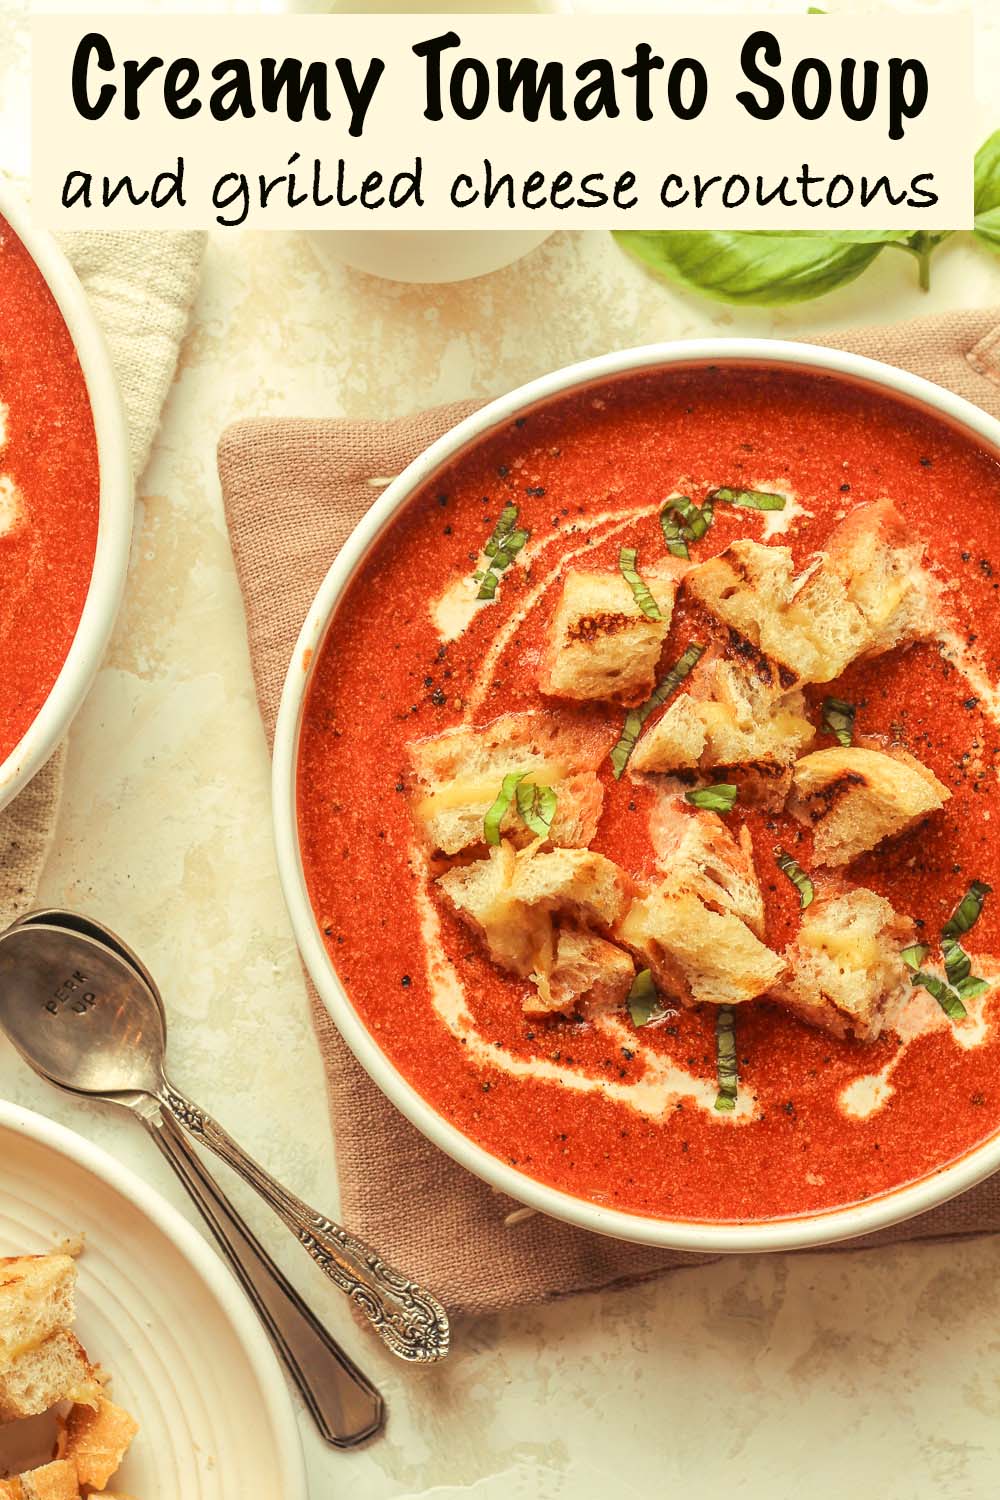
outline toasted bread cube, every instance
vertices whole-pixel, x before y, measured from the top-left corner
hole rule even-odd
[[[55,1331],[71,1324],[75,1316],[74,1298],[77,1270],[74,1260],[65,1254],[54,1254],[0,1258],[0,1371],[24,1352],[36,1347]]]
[[[657,621],[644,615],[626,580],[619,573],[570,570],[565,574],[561,596],[550,628],[548,644],[539,680],[542,693],[577,700],[610,700],[633,705],[644,701],[654,689],[659,658],[669,630],[677,584],[675,577],[650,574],[645,578],[662,617]]]
[[[735,837],[717,814],[703,809],[690,809],[673,799],[663,799],[654,810],[650,820],[650,830],[657,866],[677,888],[692,891],[712,910],[733,912],[759,937],[764,937],[764,902],[755,867],[749,830],[743,824]]]
[[[508,972],[527,978],[550,955],[552,946],[551,917],[547,911],[529,912],[518,899],[512,889],[517,856],[512,845],[506,840],[491,850],[487,859],[455,867],[439,877],[437,884],[459,915],[482,934],[492,959]]]
[[[814,859],[823,865],[841,865],[874,848],[886,838],[898,835],[943,806],[952,794],[927,767],[903,752],[886,753],[857,746],[837,747],[809,753],[795,765],[789,810],[801,822],[814,828]]]
[[[117,1471],[138,1429],[138,1424],[128,1412],[102,1395],[95,1409],[79,1405],[73,1407],[68,1416],[66,1436],[66,1457],[75,1464],[80,1485],[102,1490]]]
[[[777,666],[752,648],[730,656],[717,656],[695,672],[690,691],[678,697],[638,742],[630,762],[630,770],[639,773],[743,768],[758,775],[762,787],[754,786],[753,800],[782,805],[774,787],[786,788],[782,774],[812,741],[816,732],[806,717],[802,692],[781,690]]]
[[[100,1393],[100,1382],[80,1343],[69,1330],[59,1329],[35,1348],[24,1352],[0,1371],[0,1422],[41,1414],[62,1400],[68,1400],[95,1405]]]
[[[623,870],[607,857],[588,849],[559,849],[545,851],[537,848],[518,854],[512,885],[513,894],[525,907],[558,912],[586,925],[608,930],[617,923],[627,908],[632,891],[631,882]]]
[[[0,1478],[0,1500],[23,1500],[24,1492],[20,1478],[16,1477],[5,1479]]]
[[[767,992],[785,971],[785,962],[767,947],[732,910],[713,910],[691,890],[678,890],[669,879],[647,895],[634,903],[615,934],[643,965],[649,967],[659,988],[686,1006],[708,1003],[716,1005],[743,1003]]]
[[[908,971],[899,954],[915,935],[910,919],[897,915],[888,901],[867,889],[860,887],[815,902],[806,910],[797,938],[785,951],[789,966],[788,977],[772,990],[772,997],[810,1024],[839,1037],[868,1042],[877,1039],[895,1004],[908,992]]]
[[[510,772],[525,771],[527,781],[552,787],[557,799],[549,840],[556,845],[585,846],[593,838],[603,807],[603,789],[595,771],[611,746],[608,734],[555,713],[509,713],[479,728],[460,727],[410,745],[410,754],[418,785],[412,801],[413,814],[430,847],[451,855],[484,842],[484,818],[497,797],[504,777]],[[534,839],[512,802],[500,826],[504,836],[523,846]]]
[[[77,1470],[72,1462],[65,1460],[56,1460],[20,1476],[21,1489],[20,1494],[23,1500],[78,1500],[80,1492]]]
[[[865,654],[880,654],[904,642],[934,633],[934,604],[939,593],[934,581],[922,566],[924,544],[912,535],[890,499],[883,499],[873,504],[856,507],[833,531],[825,543],[829,566],[843,578],[850,598],[867,620],[870,638]]]
[[[523,1001],[523,1010],[529,1014],[560,1013],[573,1014],[580,1011],[589,1018],[618,1009],[624,1004],[634,979],[635,969],[631,956],[614,944],[586,930],[574,927],[562,927],[558,933],[553,965],[548,973],[537,972],[532,975],[538,992]]]

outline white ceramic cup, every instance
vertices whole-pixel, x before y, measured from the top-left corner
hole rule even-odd
[[[279,872],[296,937],[311,976],[337,1028],[371,1077],[398,1109],[436,1145],[496,1189],[537,1210],[598,1233],[655,1246],[706,1252],[780,1251],[825,1244],[862,1235],[919,1214],[960,1193],[1000,1169],[1000,1131],[955,1162],[918,1181],[865,1202],[813,1215],[746,1223],[656,1219],[604,1207],[538,1181],[497,1158],[452,1125],[401,1075],[359,1018],[337,976],[309,901],[298,840],[296,783],[299,736],[307,690],[330,620],[352,577],[408,499],[448,463],[487,434],[554,396],[636,371],[705,364],[751,364],[838,375],[903,398],[927,414],[961,429],[977,444],[1000,455],[1000,422],[956,395],[905,371],[850,353],[791,342],[744,338],[692,340],[635,348],[576,364],[534,381],[482,408],[434,443],[388,486],[334,560],[309,612],[291,657],[278,715],[273,762],[273,804]]]

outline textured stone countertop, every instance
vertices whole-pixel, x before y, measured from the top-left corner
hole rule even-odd
[[[794,336],[1000,300],[1000,262],[957,242],[938,253],[931,293],[918,292],[911,263],[891,253],[854,286],[800,309],[742,313],[682,295],[651,280],[602,233],[559,234],[515,268],[449,288],[408,288],[323,265],[301,234],[233,232],[212,239],[198,303],[153,459],[140,488],[130,586],[111,653],[71,734],[67,795],[41,897],[103,914],[137,945],[162,983],[170,1013],[172,1068],[178,1083],[215,1113],[280,1176],[318,1205],[336,1204],[333,1149],[301,975],[272,860],[266,752],[252,692],[241,609],[222,514],[214,457],[219,431],[234,418],[258,414],[388,416],[454,398],[494,394],[559,365],[618,346],[709,332]],[[344,1494],[360,1500],[419,1495],[496,1497],[615,1496],[782,1497],[964,1500],[995,1493],[1000,1476],[1000,1240],[859,1254],[735,1258],[624,1294],[591,1296],[460,1327],[453,1359],[437,1371],[408,1370],[381,1353],[257,1204],[248,1204],[251,1221],[388,1396],[391,1422],[383,1439],[350,1457],[325,1450],[301,1416],[314,1500]],[[52,1115],[111,1148],[187,1212],[165,1168],[131,1123],[68,1102],[35,1080],[0,1042],[0,1094]],[[28,172],[26,16],[16,0],[0,0],[0,164],[20,175]],[[977,0],[981,135],[1000,124],[1000,3]],[[900,12],[956,11],[950,0],[899,0]],[[829,1],[831,11],[872,7]],[[755,11],[802,8],[757,2]]]

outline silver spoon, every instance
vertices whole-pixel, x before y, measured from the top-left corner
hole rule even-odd
[[[293,1374],[328,1441],[347,1447],[376,1431],[382,1420],[381,1399],[321,1328],[231,1208],[172,1122],[179,1121],[221,1156],[267,1199],[329,1276],[365,1312],[390,1348],[407,1359],[428,1361],[447,1352],[448,1326],[445,1312],[431,1296],[388,1267],[370,1249],[287,1192],[245,1154],[225,1131],[169,1084],[164,1075],[165,1026],[161,998],[147,970],[122,941],[99,924],[70,912],[36,912],[0,936],[0,1020],[27,1061],[49,1080],[72,1092],[99,1096],[134,1110],[193,1194]],[[309,1347],[306,1361],[295,1353],[304,1341]]]

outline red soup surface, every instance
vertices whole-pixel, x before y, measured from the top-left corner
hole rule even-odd
[[[921,990],[912,991],[922,1024],[887,1032],[867,1046],[813,1029],[764,999],[737,1008],[739,1089],[754,1107],[735,1116],[704,1106],[705,1080],[715,1080],[714,1010],[684,1010],[640,1031],[623,1011],[610,1026],[522,1013],[527,982],[501,973],[435,890],[411,818],[408,744],[462,722],[483,725],[505,710],[545,706],[536,686],[540,650],[566,561],[615,570],[622,542],[639,547],[640,568],[664,557],[658,502],[676,490],[701,498],[714,485],[777,490],[793,497],[780,518],[723,506],[691,556],[703,561],[741,534],[790,546],[800,567],[851,509],[889,495],[927,548],[930,567],[951,582],[941,620],[947,643],[922,643],[852,666],[834,684],[807,691],[814,723],[827,693],[855,702],[864,732],[915,753],[952,791],[951,801],[926,823],[852,863],[846,878],[876,891],[920,923],[931,944],[972,879],[997,888],[965,942],[976,975],[1000,976],[1000,849],[996,835],[1000,700],[989,690],[1000,670],[1000,464],[961,434],[890,397],[839,379],[764,369],[702,368],[630,377],[553,401],[481,441],[416,495],[369,556],[340,603],[314,674],[300,750],[299,821],[308,889],[333,962],[356,1011],[397,1070],[454,1126],[506,1163],[574,1195],[638,1214],[690,1219],[749,1220],[813,1212],[865,1199],[935,1171],[996,1131],[1000,1122],[1000,1027],[989,990],[955,1023]],[[781,949],[799,924],[798,893],[774,865],[775,845],[789,845],[808,866],[809,838],[789,817],[738,809],[752,834],[771,947]],[[603,767],[604,811],[593,846],[641,880],[652,872],[648,817],[655,791]],[[504,503],[515,502],[531,540],[501,579],[495,602],[471,611],[459,634],[454,606]],[[662,654],[661,675],[691,639],[692,618],[681,603]],[[620,727],[623,709],[591,703],[590,718]],[[674,1064],[672,1089],[658,1088],[665,1058]],[[831,886],[821,870],[814,875],[819,896]]]
[[[0,217],[0,763],[18,744],[49,694],[65,660],[81,616],[93,568],[98,527],[99,493],[97,448],[88,395],[70,334],[48,287],[21,242]]]

